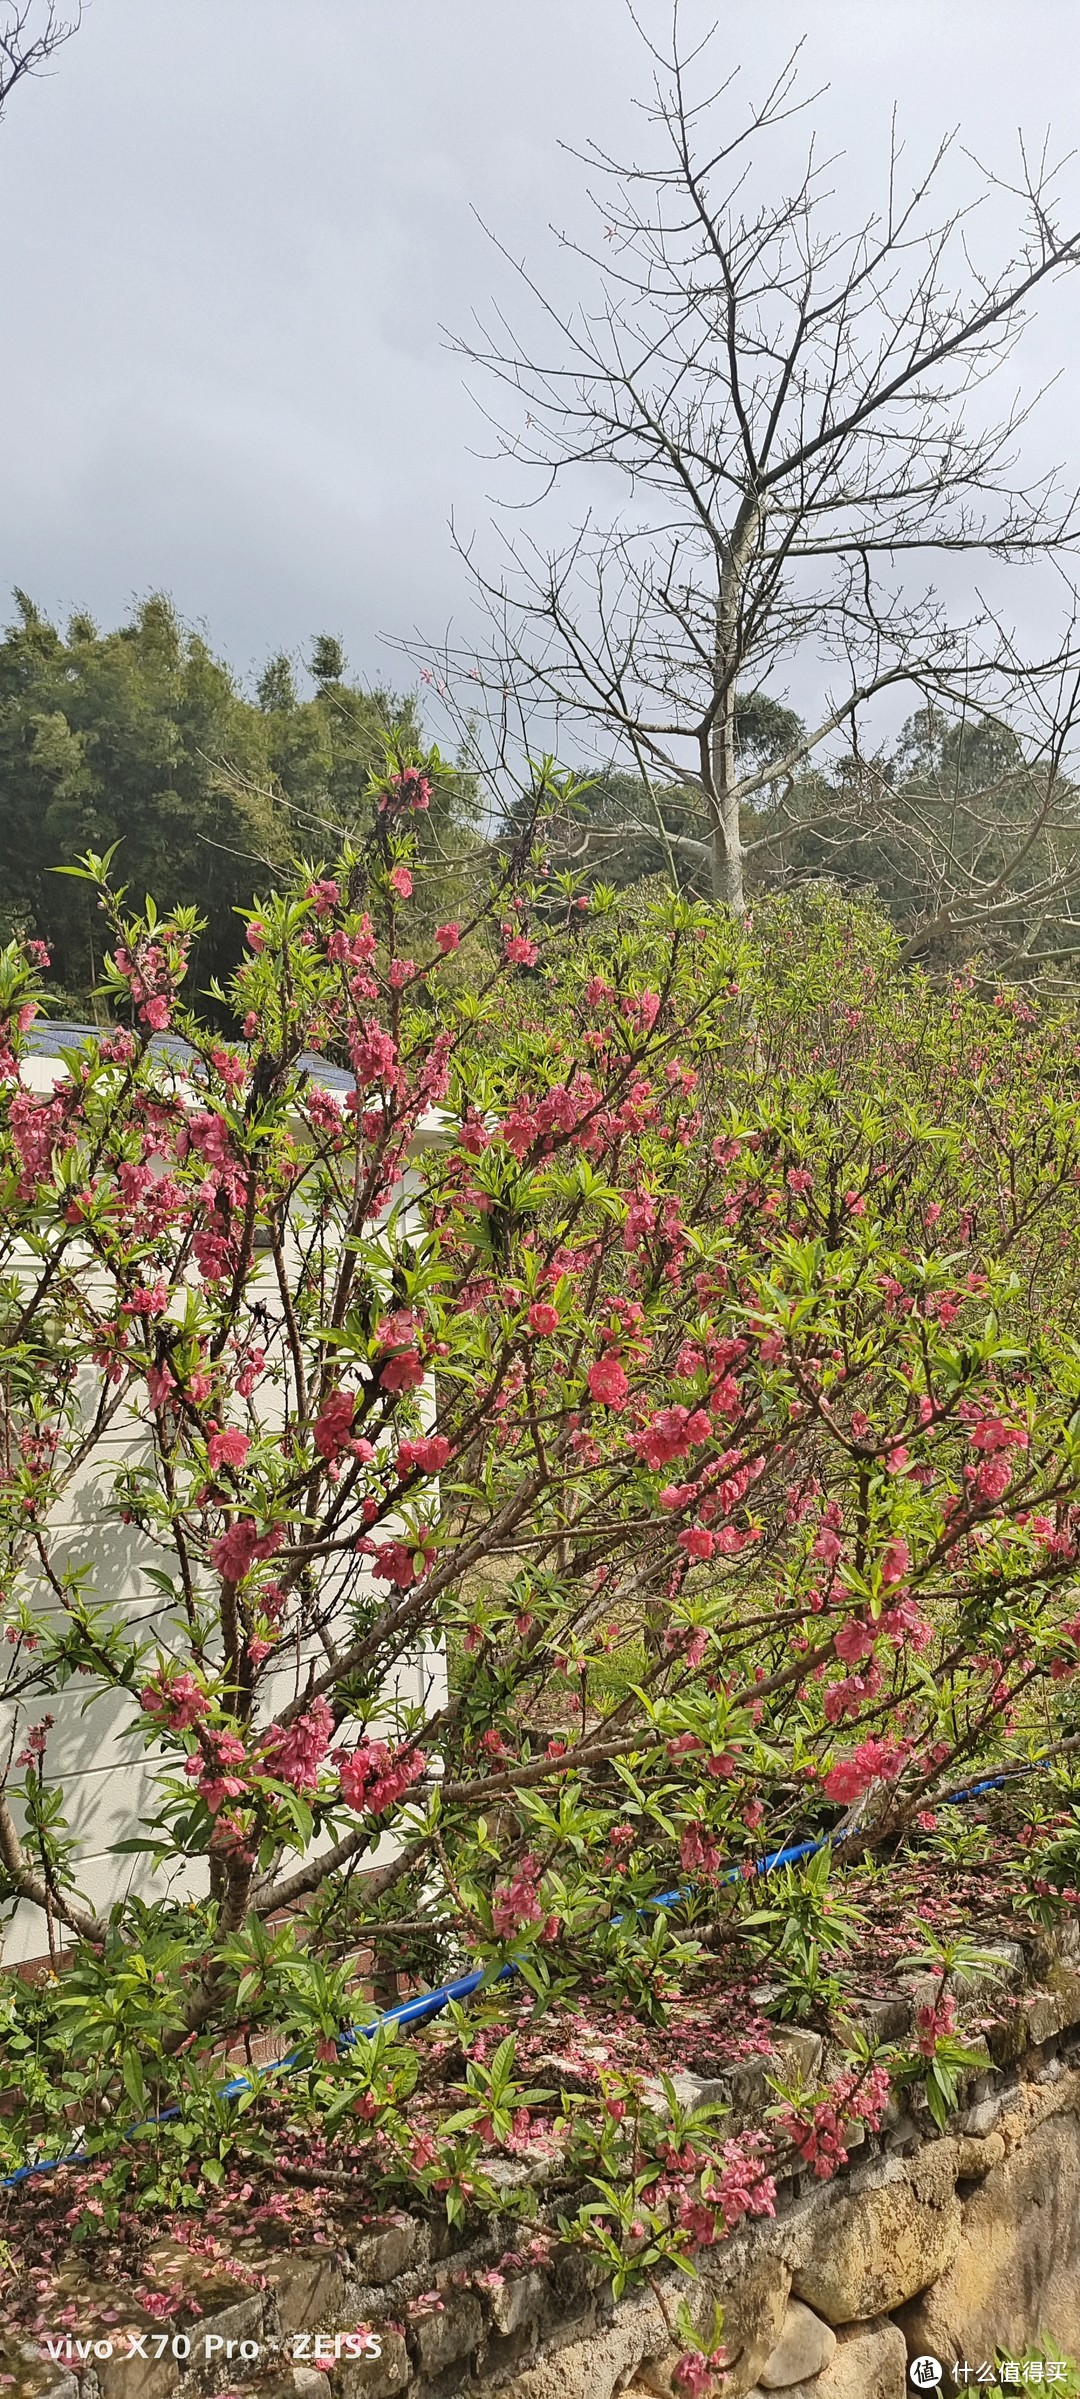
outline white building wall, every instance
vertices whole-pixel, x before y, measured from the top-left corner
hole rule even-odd
[[[61,1692],[13,1702],[0,1691],[0,1767],[21,1750],[29,1727],[48,1711],[54,1718],[45,1760],[46,1781],[66,1791],[65,1819],[78,1851],[78,1895],[99,1914],[132,1893],[148,1898],[200,1893],[208,1886],[204,1860],[160,1869],[143,1855],[116,1854],[115,1843],[138,1835],[155,1804],[155,1765],[162,1753],[146,1747],[131,1699],[77,1677]],[[136,1527],[124,1527],[113,1514],[112,1483],[119,1468],[147,1455],[146,1429],[134,1411],[125,1405],[95,1447],[92,1457],[71,1479],[49,1521],[50,1551],[56,1566],[93,1564],[98,1600],[120,1601],[149,1644],[167,1653],[177,1646],[170,1603],[151,1581],[147,1568],[172,1570],[173,1560]],[[429,1650],[398,1667],[386,1687],[386,1699],[437,1711],[446,1701],[446,1675],[443,1655]],[[23,1901],[0,1929],[0,1961],[7,1967],[44,1956],[48,1943],[43,1911]],[[309,1658],[325,1654],[310,1640],[297,1652],[296,1643],[287,1644],[287,1657],[260,1687],[260,1720],[267,1721],[304,1686]],[[22,1080],[35,1091],[48,1092],[66,1071],[54,1056],[25,1059]],[[46,1578],[26,1574],[22,1580],[43,1620],[60,1612]],[[369,1567],[351,1559],[344,1571],[373,1590]],[[393,1840],[384,1837],[369,1862],[380,1863],[393,1853]],[[421,1127],[417,1146],[439,1137],[438,1122]],[[433,1391],[421,1392],[421,1410],[433,1421]],[[97,1379],[87,1376],[87,1399],[96,1398]],[[18,1829],[23,1831],[16,1795],[11,1796]],[[71,1938],[58,1926],[59,1944]],[[267,1267],[268,1296],[275,1287]],[[5,1667],[0,1649],[0,1686]]]

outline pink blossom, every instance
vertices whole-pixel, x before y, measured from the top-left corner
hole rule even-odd
[[[874,1781],[895,1779],[905,1762],[906,1752],[903,1745],[892,1745],[871,1737],[858,1746],[851,1757],[835,1765],[825,1777],[823,1787],[827,1797],[840,1804],[847,1805],[862,1795]]]
[[[848,1665],[853,1665],[871,1653],[874,1645],[874,1633],[869,1626],[857,1619],[852,1619],[841,1626],[834,1638],[834,1648],[838,1656]]]
[[[703,1879],[708,1882],[715,1881],[721,1869],[723,1856],[719,1840],[712,1832],[698,1825],[685,1826],[680,1839],[680,1867],[683,1872]]]
[[[317,1788],[319,1767],[327,1753],[335,1730],[333,1714],[325,1699],[320,1696],[311,1701],[307,1709],[284,1728],[273,1727],[264,1741],[262,1761],[264,1771],[275,1778],[286,1782],[299,1791],[313,1791]]]
[[[629,996],[622,1002],[622,1015],[636,1029],[644,1033],[651,1031],[659,1014],[661,1002],[658,993],[648,990],[635,996]]]
[[[209,1699],[190,1672],[172,1676],[163,1668],[140,1693],[141,1705],[147,1714],[160,1716],[172,1731],[185,1731],[201,1722],[209,1712]]]
[[[1024,1448],[1028,1447],[1028,1436],[1025,1431],[1007,1426],[1000,1416],[987,1416],[977,1421],[973,1426],[969,1436],[973,1447],[987,1455],[1011,1447]]]
[[[138,1286],[132,1294],[130,1301],[123,1303],[127,1312],[155,1318],[164,1314],[168,1304],[168,1290],[165,1282],[160,1280],[152,1286]]]
[[[673,2371],[672,2379],[679,2392],[685,2395],[685,2399],[707,2399],[716,2390],[717,2376],[708,2358],[698,2351],[687,2351],[680,2356]]]
[[[1012,1465],[1008,1453],[984,1458],[975,1478],[974,1491],[978,1499],[996,1502],[1003,1497],[1012,1480]]]
[[[902,1581],[910,1569],[910,1553],[907,1542],[898,1538],[890,1541],[883,1553],[880,1564],[881,1583],[886,1588]]]
[[[239,1517],[210,1545],[209,1558],[211,1566],[227,1580],[236,1583],[244,1579],[255,1562],[272,1556],[284,1540],[284,1526],[272,1525],[265,1535],[260,1536],[251,1517]]]
[[[443,956],[450,954],[458,948],[461,937],[460,926],[455,920],[436,928],[435,941],[440,952]]]
[[[397,1458],[398,1471],[401,1476],[416,1469],[425,1474],[438,1473],[447,1463],[451,1454],[451,1444],[444,1435],[435,1434],[414,1440],[404,1440],[399,1443]]]
[[[328,1397],[313,1427],[313,1441],[321,1456],[328,1462],[334,1462],[345,1449],[351,1434],[356,1408],[356,1396],[337,1389]]]
[[[208,1459],[211,1472],[216,1472],[223,1465],[233,1468],[243,1468],[251,1446],[249,1437],[236,1427],[212,1433],[208,1443]]]
[[[712,1428],[708,1414],[702,1408],[692,1412],[677,1404],[659,1411],[643,1431],[634,1436],[633,1445],[640,1459],[650,1471],[657,1471],[683,1457],[689,1449],[711,1438]]]
[[[934,2056],[938,2042],[955,2030],[955,2000],[948,1992],[937,2003],[920,2005],[916,2010],[916,2024],[917,2044],[921,2055],[927,2059]]]
[[[367,1020],[363,1025],[361,1034],[352,1033],[349,1042],[350,1059],[359,1087],[366,1088],[380,1082],[388,1082],[393,1078],[397,1063],[397,1049],[392,1037],[374,1020]]]
[[[527,1852],[516,1865],[510,1877],[496,1887],[493,1899],[493,1928],[498,1939],[509,1939],[526,1924],[540,1921],[545,1913],[539,1895],[540,1865],[535,1857]]]
[[[537,944],[525,935],[519,934],[512,936],[505,941],[503,956],[506,963],[530,967],[535,965],[539,956],[539,949]]]
[[[169,1394],[176,1389],[175,1378],[170,1367],[166,1364],[160,1367],[152,1366],[148,1368],[146,1376],[147,1393],[152,1407],[158,1409],[166,1404]]]
[[[375,1578],[391,1582],[398,1589],[409,1589],[429,1568],[436,1552],[429,1546],[422,1546],[419,1536],[416,1542],[393,1540],[377,1546],[373,1553],[374,1560],[372,1571]],[[422,1562],[418,1568],[417,1561],[418,1556]]]
[[[423,1383],[425,1370],[423,1361],[417,1348],[404,1349],[389,1357],[382,1366],[379,1378],[380,1388],[392,1393],[405,1393],[416,1389]]]
[[[917,1653],[923,1651],[933,1639],[933,1626],[921,1613],[916,1602],[909,1594],[904,1594],[892,1607],[883,1609],[879,1627],[898,1647],[908,1642]]]
[[[375,1816],[385,1813],[425,1771],[427,1761],[423,1753],[415,1749],[396,1751],[386,1743],[369,1743],[365,1741],[350,1753],[335,1752],[342,1795],[346,1803],[359,1813]]]
[[[678,1535],[678,1545],[691,1560],[707,1561],[712,1557],[715,1546],[716,1536],[705,1527],[697,1526],[686,1529]]]
[[[549,1303],[537,1302],[531,1305],[528,1312],[528,1322],[531,1329],[540,1336],[547,1336],[554,1334],[558,1328],[559,1322],[558,1309]]]
[[[588,1389],[593,1400],[615,1410],[622,1409],[629,1395],[629,1385],[621,1361],[615,1352],[609,1350],[590,1366],[587,1376]]]
[[[48,1732],[52,1729],[55,1719],[51,1714],[47,1714],[38,1724],[29,1730],[24,1747],[15,1760],[16,1767],[24,1768],[32,1767],[44,1754]]]
[[[411,873],[404,865],[398,864],[392,870],[388,879],[390,889],[402,899],[411,898],[413,891],[413,881]]]

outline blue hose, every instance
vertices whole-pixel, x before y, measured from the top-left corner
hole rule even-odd
[[[408,2027],[428,2020],[450,2005],[470,1999],[485,1980],[486,1970],[481,1967],[403,2002],[367,2022],[348,2029],[338,2037],[341,2050],[353,2049],[361,2039],[374,2037],[383,2027]],[[817,1854],[834,1843],[836,1835],[828,1834],[763,1855],[754,1862],[754,1874],[764,1875]],[[60,2157],[25,2165],[0,2180],[0,2189],[11,2188],[34,2176],[53,2172],[64,2166],[88,2162],[88,2153],[80,2149]],[[1005,1777],[995,1777],[955,1795],[947,1804],[960,1804],[1002,1786]],[[687,1890],[677,1887],[644,1903],[643,1908],[668,1909],[690,1896]],[[219,2088],[219,2098],[235,2099],[253,2087],[250,2075],[238,2075]],[[179,2107],[173,2106],[130,2128],[129,2137],[179,2117]],[[300,2053],[294,2050],[267,2069],[267,2077],[291,2071],[300,2063]],[[493,1979],[498,1982],[514,1977],[518,1969],[512,1960],[503,1965]],[[719,1879],[727,1884],[742,1879],[742,1868],[731,1868]],[[626,1920],[620,1915],[611,1920],[616,1924]]]

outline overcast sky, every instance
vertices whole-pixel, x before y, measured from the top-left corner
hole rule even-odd
[[[439,328],[463,326],[510,282],[477,217],[559,293],[570,288],[548,224],[581,224],[582,173],[558,142],[633,145],[632,93],[643,89],[642,54],[622,0],[89,0],[82,29],[47,78],[14,94],[0,138],[4,254],[0,592],[22,584],[51,612],[87,607],[103,625],[121,619],[132,598],[163,587],[246,677],[278,646],[301,651],[316,628],[341,632],[353,667],[371,681],[396,670],[379,636],[467,625],[468,597],[446,524],[484,528],[499,475],[479,454],[487,438]],[[942,130],[959,122],[970,149],[1010,166],[1018,124],[1040,140],[1049,122],[1063,150],[1080,118],[1080,63],[1075,0],[746,0],[718,8],[686,0],[690,26],[720,16],[720,54],[757,93],[804,31],[807,80],[832,87],[817,111],[827,142],[848,152],[835,177],[857,213],[877,199],[893,103],[916,162]],[[1079,285],[1051,294],[1022,356],[1024,384],[1064,369],[1030,439],[1032,460],[1080,459]],[[643,23],[658,36],[669,21],[668,0],[637,0]]]

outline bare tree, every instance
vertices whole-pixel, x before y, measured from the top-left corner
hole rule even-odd
[[[561,310],[519,269],[540,321],[535,340],[522,340],[504,320],[457,347],[514,396],[497,414],[500,453],[539,474],[538,500],[571,473],[586,477],[591,505],[570,540],[551,550],[518,519],[496,574],[468,555],[495,622],[490,653],[472,675],[493,692],[512,684],[523,705],[588,726],[595,750],[633,766],[667,847],[708,862],[713,896],[740,909],[757,808],[771,802],[759,842],[767,851],[813,756],[846,736],[858,756],[862,711],[891,686],[971,720],[1014,710],[1030,773],[1042,776],[1038,838],[1047,849],[1064,793],[1063,762],[1076,703],[1072,622],[1049,658],[1028,662],[979,592],[942,596],[926,572],[932,553],[995,561],[1062,559],[1080,525],[1075,497],[1052,472],[1024,486],[1016,448],[1033,403],[1016,399],[994,416],[986,388],[1002,374],[1042,288],[1080,261],[1080,233],[1058,225],[1057,171],[1046,150],[1009,183],[981,169],[971,199],[939,208],[951,136],[904,193],[895,128],[882,209],[852,233],[839,226],[829,170],[811,142],[792,186],[777,200],[758,187],[816,95],[799,97],[796,54],[762,102],[731,123],[733,77],[693,100],[707,44],[683,56],[676,7],[667,54],[649,44],[654,92],[646,114],[661,147],[657,162],[624,167],[592,148],[603,245],[564,244],[600,278],[594,305]],[[781,756],[739,755],[738,708],[778,694],[796,652],[816,658],[827,698]],[[1010,867],[951,878],[941,854],[940,907],[991,910],[1005,898]],[[1003,263],[978,263],[979,211],[1013,220]],[[622,477],[626,506],[597,516],[598,469]],[[685,830],[688,783],[700,802],[701,824]],[[866,809],[858,776],[848,778],[848,813]],[[682,817],[664,816],[664,791],[683,794]],[[1041,879],[1048,907],[1062,877],[1051,865]],[[836,827],[835,790],[822,822]],[[1017,843],[1030,856],[1030,824]]]
[[[23,79],[42,70],[61,46],[78,31],[82,13],[81,0],[77,0],[72,15],[61,16],[54,0],[4,0],[0,22],[0,117],[14,86]]]

